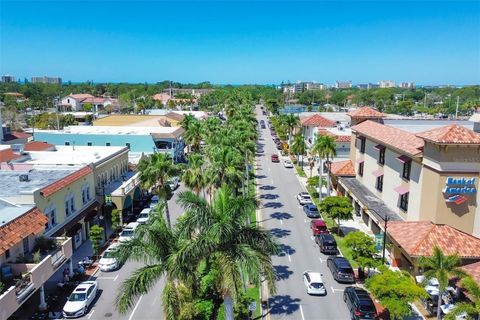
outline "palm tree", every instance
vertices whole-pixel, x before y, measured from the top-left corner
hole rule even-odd
[[[174,164],[169,154],[165,153],[154,153],[150,157],[141,159],[138,167],[140,174],[140,179],[144,188],[153,190],[158,196],[164,200],[165,204],[165,212],[168,225],[171,226],[170,215],[168,205],[168,199],[170,192],[167,181],[180,173],[180,168],[178,165]]]
[[[185,141],[189,146],[189,149],[195,151],[193,152],[198,152],[200,148],[200,144],[202,139],[202,126],[200,122],[200,121],[195,119],[195,120],[188,125],[188,130],[186,130],[183,136]]]
[[[201,154],[197,153],[193,153],[188,156],[188,164],[182,174],[182,179],[187,187],[194,191],[196,194],[198,196],[205,185],[204,166],[203,168],[204,162],[204,158]]]
[[[212,171],[216,174],[212,176],[213,180],[213,184],[217,189],[223,184],[228,184],[236,193],[240,187],[243,181],[243,173],[242,175],[244,161],[243,156],[237,151],[227,146],[222,146],[220,147],[212,148],[209,157]]]
[[[299,155],[302,155],[303,156],[305,152],[306,146],[305,142],[301,133],[298,133],[294,135],[294,139],[291,146],[290,151],[292,153],[296,155],[297,157],[297,159],[299,159]],[[303,172],[303,163],[302,162],[301,168]],[[303,158],[302,161],[303,162]]]
[[[328,169],[327,190],[327,196],[330,196],[331,190],[330,182],[331,180],[331,174],[330,170],[331,164],[330,160],[332,157],[332,159],[337,155],[336,148],[336,143],[334,137],[333,137],[329,135],[323,135],[321,139],[322,149],[323,147],[325,157],[328,165]]]
[[[480,314],[480,286],[472,277],[468,276],[461,282],[463,288],[467,291],[473,303],[467,303],[465,302],[457,303],[455,309],[444,318],[447,320],[454,320],[459,315],[464,313],[468,315],[472,319],[480,319],[478,317]]]
[[[291,144],[291,140],[293,132],[293,129],[297,127],[300,122],[299,118],[293,114],[289,114],[284,117],[284,122],[288,129],[289,139],[289,147]]]
[[[315,134],[315,140],[312,146],[311,150],[312,154],[314,154],[318,156],[320,160],[319,175],[319,201],[321,201],[323,196],[322,192],[323,178],[323,158],[326,157],[326,152],[324,147],[324,143],[322,141],[322,136]]]
[[[140,296],[149,292],[161,277],[165,276],[166,282],[162,295],[163,308],[166,320],[177,320],[183,303],[185,299],[185,292],[192,291],[198,281],[195,277],[195,271],[196,265],[190,262],[180,265],[176,258],[181,248],[182,241],[179,229],[168,227],[162,215],[165,205],[160,203],[155,209],[150,218],[148,223],[137,228],[136,235],[133,239],[120,245],[116,253],[118,259],[122,263],[128,260],[142,262],[146,265],[139,268],[126,280],[122,284],[116,298],[116,305],[120,313],[124,313],[133,306]]]
[[[442,296],[446,289],[450,277],[455,277],[462,278],[466,276],[466,272],[459,267],[461,260],[457,254],[445,256],[441,249],[436,246],[433,250],[433,255],[429,257],[421,257],[417,260],[420,266],[425,269],[424,273],[425,279],[435,278],[438,280],[439,288],[437,318],[441,320],[441,312]]]
[[[240,289],[245,281],[245,277],[259,281],[262,275],[267,279],[269,284],[274,284],[275,274],[270,256],[278,252],[278,246],[269,232],[254,225],[245,225],[246,218],[256,206],[256,198],[249,196],[235,196],[228,187],[223,186],[215,192],[213,200],[210,204],[203,199],[188,191],[179,194],[179,202],[185,211],[184,215],[179,219],[178,226],[181,231],[181,237],[193,239],[179,256],[184,257],[184,261],[180,260],[180,266],[195,257],[201,257],[207,266],[214,265],[218,270],[218,279],[217,286],[218,294],[223,296],[226,319],[233,319],[233,304]],[[270,289],[273,294],[275,288],[272,285]]]

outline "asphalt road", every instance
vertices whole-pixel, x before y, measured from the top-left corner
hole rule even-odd
[[[295,169],[288,169],[283,166],[281,156],[280,163],[271,163],[271,154],[278,154],[268,129],[262,129],[259,143],[263,148],[263,154],[257,154],[256,163],[257,186],[260,200],[262,204],[261,212],[263,227],[270,230],[281,245],[282,253],[272,258],[278,279],[276,283],[277,291],[275,295],[269,298],[270,311],[268,316],[272,319],[314,320],[327,319],[350,319],[347,309],[343,300],[343,290],[347,285],[337,283],[333,278],[326,264],[327,256],[320,252],[315,242],[309,227],[310,219],[306,217],[296,199],[296,195],[300,192],[305,191],[295,175]],[[327,289],[327,296],[309,296],[303,282],[302,273],[308,270],[321,273]],[[261,114],[260,108],[257,108],[257,119],[267,122],[267,118]]]
[[[92,278],[98,280],[100,292],[96,300],[90,309],[88,314],[80,319],[85,319],[94,320],[98,319],[127,320],[154,320],[163,319],[163,309],[161,299],[161,293],[164,286],[164,281],[162,277],[149,292],[149,293],[140,297],[132,309],[125,314],[120,315],[115,307],[115,299],[119,291],[122,282],[130,276],[130,274],[143,265],[141,262],[127,262],[118,270],[111,272],[106,272],[98,271]],[[176,202],[178,193],[185,189],[180,181],[180,186],[169,201],[169,207],[171,217],[173,224],[182,212],[182,210]]]

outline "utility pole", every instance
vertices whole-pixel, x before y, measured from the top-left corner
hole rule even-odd
[[[455,118],[458,119],[458,115],[459,103],[459,96],[457,96],[456,109]]]
[[[387,230],[389,218],[388,216],[385,216],[384,221],[384,229],[383,240],[383,244],[382,251],[383,249],[382,258],[382,263],[385,264],[385,252],[386,240]]]

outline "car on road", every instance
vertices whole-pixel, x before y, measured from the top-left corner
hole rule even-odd
[[[180,181],[179,177],[173,177],[167,181],[167,183],[171,191],[172,191],[176,190],[179,186],[179,181]]]
[[[79,284],[74,290],[69,297],[65,305],[64,305],[62,313],[64,318],[73,318],[80,317],[84,315],[88,314],[88,310],[95,298],[97,294],[98,284],[96,281],[86,281]]]
[[[131,222],[123,229],[119,236],[118,242],[124,242],[128,241],[132,239],[135,233],[136,228],[141,224],[137,222]]]
[[[286,158],[283,162],[284,167],[287,168],[293,168],[293,164],[291,160],[287,159]]]
[[[311,295],[326,295],[327,293],[326,288],[323,281],[321,273],[309,271],[304,271],[303,276],[304,284],[307,290],[307,293]]]
[[[328,233],[329,233],[328,229],[325,222],[323,220],[319,219],[316,219],[311,221],[310,226],[312,230],[314,236],[317,236],[321,234]]]
[[[334,279],[338,282],[355,283],[355,279],[353,269],[347,259],[343,257],[335,256],[330,256],[327,260],[327,264],[332,274]]]
[[[146,208],[142,210],[138,216],[136,222],[138,222],[140,224],[145,224],[149,221],[151,210],[152,212],[153,208]]]
[[[105,251],[102,255],[100,259],[98,264],[101,271],[106,272],[116,270],[120,265],[114,254],[116,251],[120,243],[116,242],[110,245]]]
[[[272,162],[276,162],[276,163],[280,162],[279,158],[277,154],[272,154],[271,156],[271,160]]]
[[[321,252],[325,254],[337,254],[338,251],[336,242],[334,237],[330,234],[326,233],[322,233],[317,236],[315,240],[319,247],[320,251]]]
[[[275,144],[277,145],[276,146],[277,150],[282,150],[282,143],[280,142]]]
[[[377,314],[375,305],[372,300],[368,292],[362,288],[350,286],[344,289],[344,293],[343,298],[349,310],[351,315],[351,319],[359,320],[363,320],[367,319],[369,320],[373,319],[377,319]]]
[[[304,205],[313,203],[312,202],[312,200],[308,192],[300,192],[297,196],[297,200],[299,203],[299,204],[303,206]]]
[[[303,206],[303,210],[307,216],[307,217],[312,218],[319,218],[320,216],[320,214],[318,208],[312,203],[308,203],[310,204],[306,204]]]

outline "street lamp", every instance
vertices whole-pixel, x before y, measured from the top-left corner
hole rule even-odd
[[[105,213],[105,188],[106,187],[102,186],[102,194],[103,200],[101,214],[99,217],[100,220],[103,221],[104,229],[104,233],[105,243],[107,240],[107,225]]]
[[[385,260],[386,242],[387,230],[389,218],[388,216],[385,216],[384,221],[384,229],[383,242],[382,251],[383,249],[382,256],[382,264],[385,264]]]

